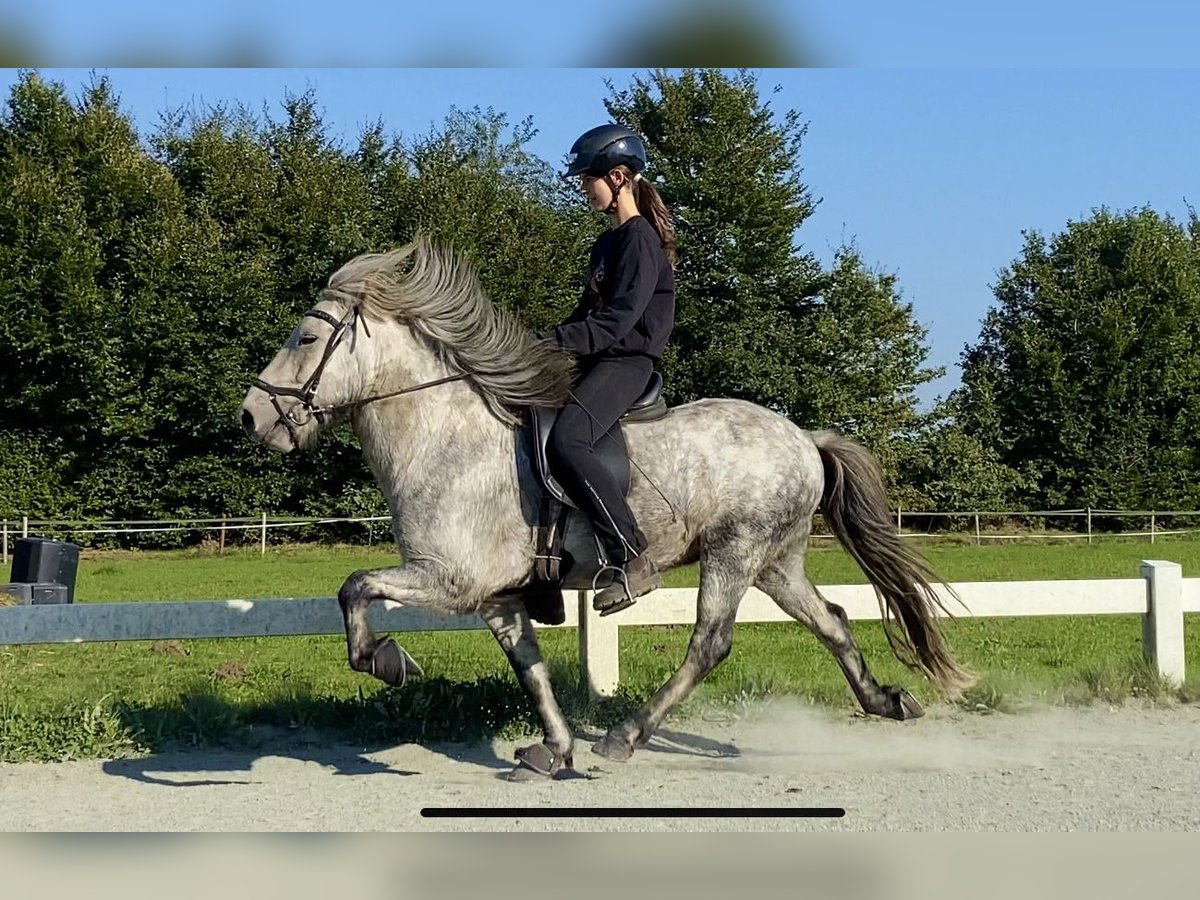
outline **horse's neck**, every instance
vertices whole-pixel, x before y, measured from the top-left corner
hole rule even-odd
[[[512,438],[508,428],[494,417],[481,397],[465,382],[451,382],[367,405],[358,415],[354,426],[367,463],[379,482],[380,489],[396,506],[416,492],[426,494],[434,478],[452,484],[457,473],[447,470],[511,442]]]

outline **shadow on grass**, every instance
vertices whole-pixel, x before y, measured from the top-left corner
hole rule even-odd
[[[315,763],[342,775],[416,775],[421,773],[393,767],[368,755],[410,742],[455,761],[496,770],[502,778],[516,763],[496,755],[495,740],[540,740],[542,726],[514,678],[492,675],[472,681],[455,681],[439,677],[417,679],[398,689],[380,686],[351,698],[291,693],[249,703],[224,695],[218,687],[202,684],[166,703],[114,703],[102,714],[111,720],[99,731],[120,738],[129,751],[101,766],[107,774],[145,783],[185,787],[255,782],[250,777],[256,760],[270,756]],[[597,741],[608,728],[631,715],[646,698],[624,690],[612,698],[593,702],[578,686],[578,670],[567,667],[552,673],[559,703],[581,742]],[[661,729],[642,750],[712,757],[737,756],[736,747],[680,732]],[[243,778],[170,776],[175,773],[243,773]],[[576,769],[587,769],[588,746],[577,747]],[[94,748],[93,757],[110,755],[102,745]]]
[[[142,698],[116,695],[52,709],[8,707],[0,700],[0,762],[100,759],[107,774],[151,784],[191,786],[249,783],[256,759],[277,757],[318,764],[340,775],[412,775],[371,757],[402,744],[415,744],[452,760],[507,773],[516,761],[496,755],[497,741],[533,743],[541,739],[541,722],[511,672],[466,680],[430,677],[412,680],[402,688],[391,688],[366,677],[355,695],[328,693],[313,684],[255,683],[208,677],[192,679],[164,696]],[[613,726],[634,715],[657,686],[622,687],[616,696],[594,702],[581,687],[577,663],[552,661],[550,667],[557,698],[580,743],[576,751],[576,768],[585,769],[595,762],[588,746]],[[739,755],[735,747],[692,734],[669,723],[639,750],[713,758]]]

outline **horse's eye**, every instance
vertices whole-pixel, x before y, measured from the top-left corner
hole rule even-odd
[[[306,333],[301,336],[298,344],[302,346],[314,343],[317,339],[315,335]]]

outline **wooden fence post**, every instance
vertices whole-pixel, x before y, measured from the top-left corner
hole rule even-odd
[[[1146,581],[1147,595],[1147,611],[1143,618],[1144,657],[1155,667],[1160,676],[1178,686],[1184,681],[1185,669],[1182,567],[1179,563],[1157,560],[1143,560],[1140,567],[1141,575]]]
[[[619,649],[618,626],[612,617],[601,617],[592,607],[592,595],[590,591],[577,591],[580,664],[583,685],[592,699],[615,696],[619,681]]]

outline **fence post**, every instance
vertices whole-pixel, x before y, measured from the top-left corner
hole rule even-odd
[[[1150,517],[1150,543],[1155,543],[1156,521],[1156,517],[1154,512],[1152,510]]]
[[[28,515],[22,517],[22,537],[27,538],[28,536]]]
[[[1087,531],[1088,543],[1092,544],[1092,511],[1089,506],[1087,509]]]
[[[225,552],[226,538],[226,528],[227,522],[223,517],[220,530],[219,539],[219,553],[222,554]]]
[[[898,535],[902,534],[902,510],[898,505],[897,512],[897,533]]]
[[[1143,560],[1140,567],[1141,577],[1146,580],[1147,598],[1147,611],[1143,618],[1144,657],[1155,667],[1160,676],[1178,686],[1185,678],[1184,625],[1182,594],[1182,569],[1179,563],[1157,560]]]
[[[610,617],[601,618],[593,608],[591,602],[592,594],[588,591],[577,591],[581,680],[591,699],[614,696],[619,683],[619,653],[618,624]]]
[[[980,521],[980,517],[977,511],[974,516],[976,542],[977,546],[981,544]]]
[[[260,554],[265,556],[267,533],[267,516],[266,512],[263,512],[261,522],[261,531]]]
[[[3,561],[6,565],[8,561],[8,521],[4,519],[3,524]]]

